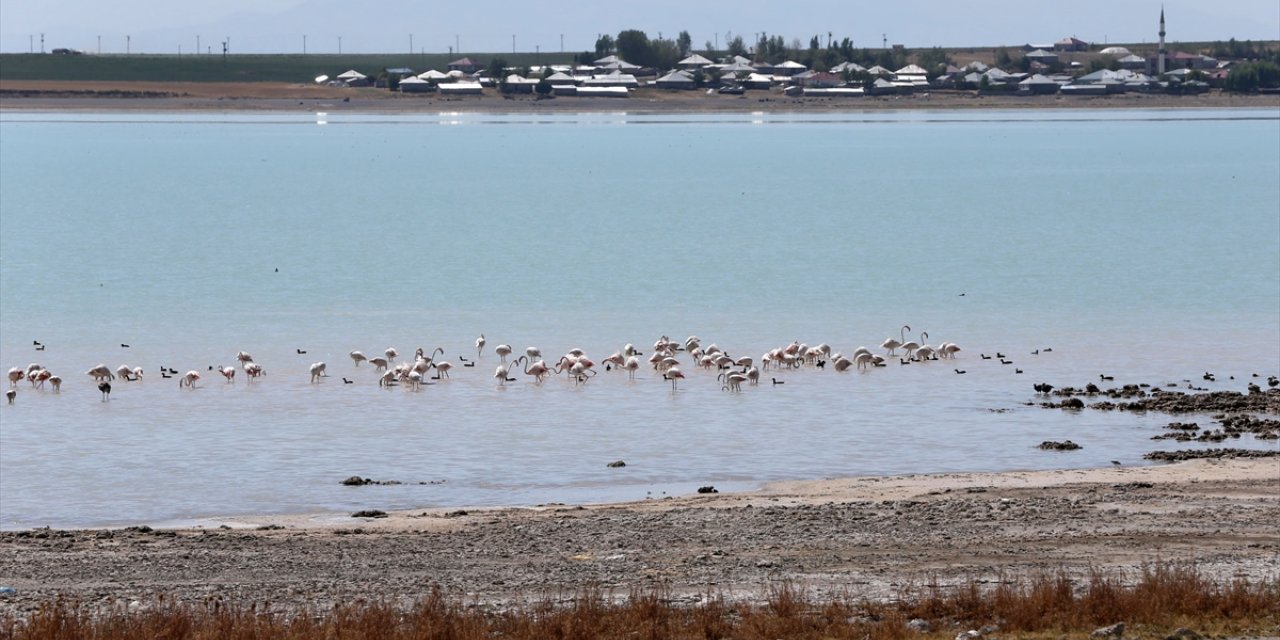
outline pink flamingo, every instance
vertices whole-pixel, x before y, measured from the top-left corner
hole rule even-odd
[[[677,381],[686,377],[678,367],[671,367],[664,373],[663,378],[672,381],[673,393],[677,388]]]

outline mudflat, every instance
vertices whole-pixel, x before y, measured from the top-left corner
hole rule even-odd
[[[624,111],[631,113],[774,112],[824,112],[909,109],[995,109],[1138,108],[1161,109],[1188,108],[1280,108],[1280,95],[1250,95],[1215,91],[1194,95],[1178,95],[1131,93],[1103,96],[980,95],[972,91],[934,91],[895,96],[831,97],[789,97],[777,92],[753,91],[741,96],[709,94],[704,90],[676,91],[643,88],[632,92],[629,97],[560,97],[540,100],[536,95],[506,96],[491,88],[479,96],[441,96],[431,93],[407,94],[374,88],[341,88],[308,84],[268,83],[94,82],[7,80],[0,83],[0,110],[23,111],[157,111],[161,112],[282,111],[313,111],[367,113],[423,113],[448,112],[534,113]]]
[[[759,603],[783,579],[813,595],[891,597],[910,585],[952,585],[1061,572],[1082,578],[1094,570],[1135,578],[1144,567],[1162,563],[1192,566],[1211,579],[1278,580],[1280,569],[1280,457],[1250,459],[1207,459],[1144,467],[997,473],[958,473],[818,480],[773,485],[756,492],[659,497],[635,503],[595,505],[549,504],[526,508],[410,511],[360,518],[344,515],[228,518],[184,529],[36,530],[0,532],[0,584],[15,590],[0,597],[0,613],[26,614],[56,596],[105,607],[165,598],[196,603],[212,597],[288,610],[365,599],[408,605],[436,588],[470,601],[501,604],[598,588],[620,595],[656,588],[691,602],[708,593]]]

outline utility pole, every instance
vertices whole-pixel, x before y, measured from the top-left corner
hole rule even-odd
[[[514,55],[516,52],[516,36],[514,33],[512,36],[512,49]]]
[[[34,35],[30,34],[29,35],[29,53],[34,53]]]
[[[887,34],[882,33],[882,48],[887,49]]]
[[[459,35],[455,33],[455,44],[454,51],[459,55],[461,55],[460,42]]]
[[[303,55],[306,55],[307,51],[307,35],[303,33],[302,37],[302,41],[303,45],[302,50]]]
[[[413,52],[413,35],[411,32],[409,35],[409,52],[411,56]]]
[[[97,52],[100,56],[101,52],[101,37],[99,34],[97,37]]]
[[[195,49],[197,56],[201,47],[200,40],[200,36],[201,35],[197,34],[196,39],[197,43],[196,50]]]
[[[126,35],[126,55],[131,54],[131,35]]]
[[[45,44],[44,42],[45,38],[45,34],[41,32],[40,36],[41,42],[41,53],[44,54],[45,52]]]
[[[336,38],[338,38],[338,54],[341,55],[342,51],[342,36],[340,35]]]
[[[560,52],[563,53],[564,51],[564,35],[562,32],[560,35]]]

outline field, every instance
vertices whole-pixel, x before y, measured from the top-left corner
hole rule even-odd
[[[430,69],[445,70],[452,59],[448,54],[238,55],[180,55],[74,55],[2,54],[0,58],[0,81],[21,80],[199,82],[308,82],[320,75],[334,76],[349,69],[355,69],[374,77],[383,69],[406,67],[421,72]],[[477,54],[472,58],[484,66],[495,56],[501,56],[514,66],[571,63],[572,54]]]

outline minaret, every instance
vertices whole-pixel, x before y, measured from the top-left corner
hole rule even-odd
[[[1164,11],[1162,5],[1160,17],[1159,39],[1158,60],[1158,70],[1157,75],[1164,75],[1166,66],[1166,58],[1165,35],[1166,35]]]

